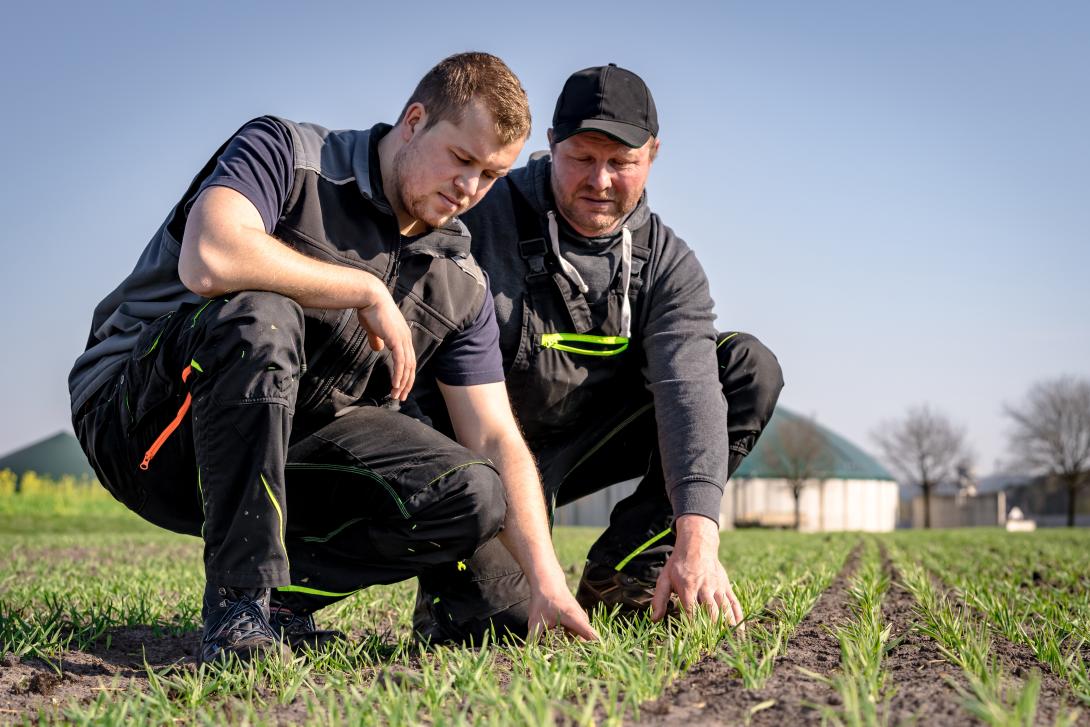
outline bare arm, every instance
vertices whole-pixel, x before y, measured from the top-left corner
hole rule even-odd
[[[530,630],[560,626],[585,639],[598,639],[585,614],[569,591],[551,541],[542,489],[534,463],[512,415],[505,385],[498,383],[459,387],[440,383],[439,387],[445,399],[458,440],[462,445],[491,459],[497,466],[507,492],[508,508],[504,529],[499,537],[525,572],[531,585]]]
[[[274,292],[291,298],[304,307],[339,309],[357,309],[361,325],[367,330],[372,348],[376,350],[389,347],[392,358],[392,396],[403,400],[411,389],[415,376],[416,361],[409,328],[383,282],[374,275],[350,267],[323,262],[301,254],[267,234],[259,212],[247,198],[231,188],[213,186],[202,192],[192,207],[183,236],[178,275],[185,286],[201,297],[212,297],[239,290],[260,290]]]

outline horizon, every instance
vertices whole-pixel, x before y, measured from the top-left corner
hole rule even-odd
[[[1090,6],[1071,1],[1030,8],[1011,2],[877,8],[863,3],[750,5],[735,3],[662,15],[651,2],[632,5],[632,16],[654,20],[652,37],[620,27],[608,9],[571,5],[581,18],[558,31],[544,27],[565,13],[536,14],[496,3],[416,27],[412,44],[400,37],[406,21],[393,8],[368,9],[352,3],[316,3],[300,16],[296,7],[280,3],[190,4],[183,9],[119,5],[12,8],[4,34],[0,88],[11,109],[0,122],[13,156],[1,197],[8,260],[0,274],[0,301],[6,309],[0,452],[13,451],[60,431],[70,432],[66,376],[85,339],[93,307],[127,274],[155,229],[211,151],[248,118],[268,112],[336,127],[365,127],[395,115],[421,74],[447,54],[476,47],[498,54],[521,76],[536,122],[519,162],[543,145],[555,96],[571,71],[613,61],[646,79],[660,113],[662,148],[648,184],[650,207],[695,250],[709,276],[720,328],[753,332],[777,354],[786,372],[782,405],[818,421],[885,463],[869,433],[917,404],[929,403],[966,428],[979,477],[1003,471],[1007,424],[1001,408],[1020,401],[1033,383],[1061,375],[1090,376],[1090,302],[1077,279],[1090,267],[1090,97]],[[316,41],[302,54],[280,40],[287,34]],[[416,7],[419,18],[440,17],[445,5]]]

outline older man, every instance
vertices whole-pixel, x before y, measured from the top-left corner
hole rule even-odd
[[[466,52],[443,60],[422,79],[395,125],[379,124],[366,131],[336,131],[266,116],[247,123],[210,159],[145,249],[133,272],[96,308],[89,344],[70,375],[75,430],[103,485],[120,501],[158,526],[203,537],[206,587],[201,661],[243,657],[330,635],[315,631],[312,612],[371,584],[394,582],[467,557],[499,533],[534,585],[527,626],[560,624],[589,639],[596,636],[566,585],[550,541],[541,486],[508,404],[496,341],[498,333],[485,277],[470,255],[468,234],[456,216],[478,202],[514,162],[530,130],[528,103],[517,77],[494,55]],[[395,410],[412,386],[418,365],[433,371],[453,420],[457,443]]]
[[[588,610],[600,604],[632,611],[651,609],[656,620],[668,613],[674,593],[686,611],[701,607],[736,624],[743,615],[718,554],[720,503],[726,481],[752,447],[772,413],[783,382],[776,358],[751,335],[717,332],[706,277],[693,252],[646,205],[645,183],[660,146],[656,108],[649,89],[636,74],[612,64],[578,71],[568,79],[555,107],[548,155],[537,155],[502,181],[486,201],[463,217],[473,236],[474,255],[490,275],[509,394],[527,441],[539,462],[547,501],[552,508],[630,478],[643,478],[635,492],[614,507],[608,529],[591,548],[576,597]],[[461,570],[440,567],[422,575],[414,627],[424,637],[439,641],[477,638],[492,626],[519,633],[529,595],[520,567],[498,545],[484,548]],[[443,408],[421,391],[423,410],[442,428]]]

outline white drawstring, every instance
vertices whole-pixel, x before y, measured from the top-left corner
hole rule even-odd
[[[559,261],[563,272],[569,279],[579,289],[581,293],[586,294],[589,289],[577,269],[568,261],[562,255],[559,246],[558,228],[554,211],[548,211],[548,223],[551,247],[554,254]]]
[[[632,234],[626,224],[622,229],[621,262],[621,273],[623,280],[623,289],[620,328],[620,335],[626,338],[631,338],[631,304],[629,298],[629,292],[632,264]],[[559,246],[558,228],[554,211],[548,211],[548,224],[551,248],[559,262],[562,270],[572,283],[584,294],[588,293],[588,288],[578,270],[562,256]]]
[[[623,280],[623,289],[620,328],[622,337],[631,338],[631,306],[629,298],[629,291],[632,263],[632,234],[626,224],[622,229],[622,246],[621,273]]]

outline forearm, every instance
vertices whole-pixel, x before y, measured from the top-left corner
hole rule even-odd
[[[556,557],[549,530],[547,514],[541,485],[534,462],[520,436],[504,436],[488,442],[484,446],[484,454],[494,461],[505,485],[508,503],[504,529],[499,537],[523,569],[532,587],[538,590],[564,581],[564,577]]]
[[[338,309],[365,308],[373,303],[384,284],[377,277],[351,267],[327,263],[303,255],[266,233],[256,210],[243,196],[230,189],[213,187],[205,191],[194,205],[186,226],[179,263],[179,274],[184,285],[204,298],[239,290],[263,290],[282,294],[295,300],[305,307]]]

